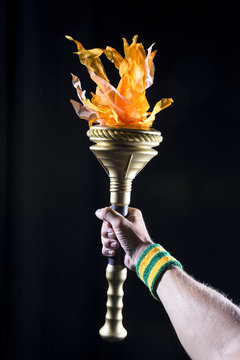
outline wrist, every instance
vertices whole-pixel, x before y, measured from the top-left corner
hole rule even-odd
[[[136,271],[138,276],[145,284],[149,289],[152,295],[155,299],[159,300],[158,295],[156,291],[158,284],[161,279],[163,275],[168,269],[176,266],[182,269],[181,263],[172,256],[162,246],[158,244],[153,243],[145,247],[145,248],[139,257],[136,266]]]
[[[136,272],[136,267],[139,259],[142,254],[147,247],[153,243],[149,242],[141,242],[137,248],[136,248],[134,253],[132,257],[133,267],[135,270]]]

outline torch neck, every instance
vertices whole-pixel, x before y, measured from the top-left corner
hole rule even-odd
[[[132,179],[126,178],[124,178],[110,177],[110,201],[113,206],[128,206],[130,203],[131,192],[132,186]]]

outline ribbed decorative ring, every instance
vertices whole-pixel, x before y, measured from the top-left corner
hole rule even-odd
[[[121,141],[138,142],[154,143],[157,146],[162,140],[163,139],[160,132],[155,130],[139,130],[119,129],[105,128],[107,127],[101,128],[92,127],[88,130],[87,135],[88,137],[96,139],[98,138],[101,139]]]

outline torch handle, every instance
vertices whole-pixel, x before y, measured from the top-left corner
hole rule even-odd
[[[123,315],[122,317],[123,301],[123,284],[127,277],[127,270],[123,262],[123,250],[121,247],[117,252],[115,256],[108,259],[108,264],[106,270],[106,276],[108,283],[106,310],[105,322],[103,326],[99,331],[101,337],[105,340],[113,342],[121,341],[127,336],[127,332],[122,323]],[[120,206],[112,205],[112,208],[120,213],[124,216],[127,216],[128,210],[128,206]]]
[[[113,265],[122,265],[124,264],[123,259],[123,249],[121,248],[115,253],[117,254],[113,257],[108,258],[108,264]],[[118,212],[125,217],[127,216],[128,212],[128,206],[111,205],[112,209]]]

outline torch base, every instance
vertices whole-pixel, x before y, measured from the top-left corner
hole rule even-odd
[[[123,284],[127,277],[127,270],[124,265],[117,265],[113,266],[108,263],[106,270],[106,277],[108,281],[107,300],[106,306],[107,310],[105,319],[105,323],[99,331],[100,336],[105,340],[112,342],[116,342],[121,341],[127,336],[127,332],[122,323],[123,293]]]

